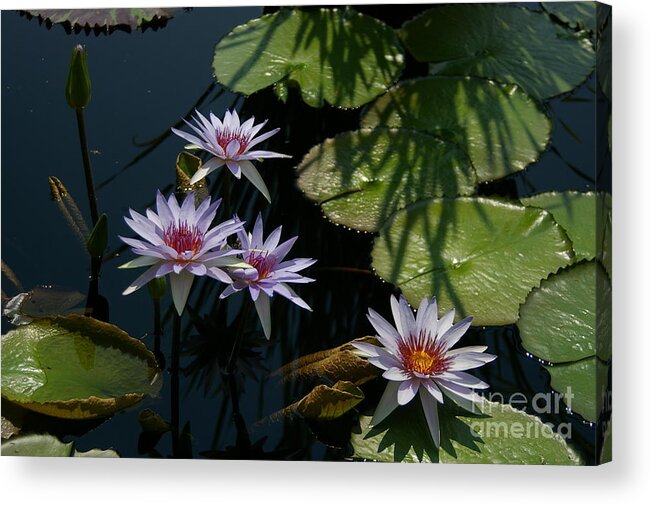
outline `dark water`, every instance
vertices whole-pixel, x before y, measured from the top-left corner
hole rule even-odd
[[[238,367],[241,409],[253,442],[258,442],[254,452],[237,451],[229,397],[219,369],[228,357],[244,298],[236,295],[217,305],[217,282],[196,282],[183,326],[181,426],[190,423],[192,456],[306,459],[340,459],[350,454],[344,440],[354,419],[345,419],[337,426],[309,426],[301,421],[268,422],[267,416],[297,400],[310,389],[308,383],[281,383],[268,373],[301,355],[333,347],[372,331],[364,316],[369,306],[387,314],[390,287],[368,271],[373,237],[332,225],[295,189],[293,168],[311,146],[336,133],[359,126],[359,111],[313,110],[293,96],[282,105],[268,89],[244,100],[216,86],[210,90],[212,52],[216,42],[236,25],[261,15],[260,7],[181,10],[162,30],[94,36],[69,35],[59,26],[49,29],[14,12],[2,12],[2,258],[13,270],[25,288],[48,283],[86,292],[89,272],[87,256],[50,199],[47,179],[51,174],[60,178],[88,216],[74,112],[67,106],[63,92],[71,48],[79,42],[87,46],[94,96],[85,114],[96,182],[102,186],[98,194],[100,210],[109,215],[110,249],[119,248],[118,234],[131,235],[122,218],[129,207],[142,211],[151,204],[156,189],[169,187],[174,181],[174,161],[184,142],[172,135],[132,167],[123,170],[144,148],[134,145],[165,133],[208,90],[200,111],[221,114],[225,108],[237,105],[241,115],[269,119],[269,125],[285,127],[269,144],[269,149],[294,155],[293,160],[265,161],[264,175],[275,201],[270,207],[245,181],[234,185],[233,207],[249,222],[262,210],[268,231],[282,223],[285,237],[300,235],[293,254],[319,259],[309,274],[318,281],[298,291],[315,310],[310,314],[279,298],[272,303],[273,336],[267,344],[254,318],[246,325],[247,338]],[[596,159],[594,108],[596,84],[594,76],[570,96],[557,98],[546,104],[554,118],[552,148],[524,172],[480,188],[481,193],[516,197],[552,190],[593,190]],[[484,343],[490,352],[506,358],[478,372],[498,393],[524,392],[530,398],[536,391],[550,391],[548,373],[520,350],[516,327],[471,330],[466,343]],[[60,423],[43,426],[66,438],[75,439],[79,449],[114,447],[124,458],[145,455],[137,448],[141,430],[136,417],[143,408],[150,408],[169,420],[169,378],[167,374],[160,399],[147,401],[100,424]],[[124,298],[121,293],[134,277],[134,271],[116,270],[123,257],[104,263],[99,291],[109,300],[111,321],[152,347],[153,311],[146,289]],[[559,414],[544,421],[573,423],[573,445],[585,455],[594,451],[595,429],[570,414]],[[394,8],[368,7],[364,9],[394,25],[422,8],[413,6],[397,16]],[[170,435],[164,435],[151,455],[169,456],[171,448]],[[163,351],[169,355],[171,326],[167,301]],[[211,178],[213,194],[221,194],[221,176]],[[405,76],[418,74],[420,66],[409,61]],[[377,399],[371,387],[368,405]]]

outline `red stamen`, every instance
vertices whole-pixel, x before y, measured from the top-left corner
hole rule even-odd
[[[449,367],[451,363],[451,358],[445,356],[445,349],[438,339],[434,340],[430,338],[430,333],[426,330],[422,330],[418,335],[410,335],[404,340],[401,339],[398,344],[398,350],[401,356],[404,366],[411,371],[426,375],[433,375],[445,372]]]
[[[272,273],[274,267],[276,262],[275,258],[273,256],[269,256],[269,252],[267,250],[262,252],[251,252],[246,259],[246,262],[258,271],[258,280],[266,278]]]
[[[225,152],[228,145],[232,140],[236,140],[239,142],[240,146],[236,154],[242,154],[246,150],[251,139],[249,134],[245,133],[240,127],[234,130],[226,129],[217,130],[216,135],[216,140]]]
[[[170,224],[164,232],[163,237],[164,243],[175,250],[180,254],[190,252],[193,254],[197,253],[202,247],[204,235],[200,232],[196,226],[189,226],[186,221]]]

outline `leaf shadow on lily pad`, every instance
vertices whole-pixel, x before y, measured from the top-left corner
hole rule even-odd
[[[394,462],[430,460],[432,462],[440,462],[440,450],[457,459],[457,451],[454,446],[453,442],[479,454],[483,442],[481,438],[473,435],[470,426],[459,419],[457,415],[471,415],[467,412],[463,411],[451,402],[446,402],[445,406],[439,405],[439,418],[441,433],[441,446],[438,450],[431,438],[418,398],[407,405],[397,408],[388,418],[370,429],[364,437],[365,440],[378,436],[382,437],[376,450],[380,454],[391,447]],[[478,419],[491,417],[483,414],[477,414]]]
[[[298,87],[305,102],[314,107],[321,107],[324,101],[336,106],[347,108],[361,106],[385,91],[396,80],[403,65],[402,49],[394,32],[377,19],[346,9],[307,8],[301,9],[284,8],[236,28],[216,45],[213,67],[215,75],[219,82],[234,91],[248,95],[274,84],[284,87]]]

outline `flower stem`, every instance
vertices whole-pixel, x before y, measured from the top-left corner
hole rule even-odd
[[[172,458],[179,458],[179,429],[180,425],[179,416],[179,388],[180,350],[180,341],[181,319],[178,313],[174,311],[172,343],[171,360],[171,416],[172,438]]]
[[[154,312],[154,355],[158,363],[159,368],[162,369],[165,367],[165,360],[164,356],[161,352],[161,339],[163,332],[161,318],[161,311],[160,298],[153,298]]]
[[[223,185],[224,194],[223,198],[225,213],[227,219],[231,217],[232,213],[231,208],[231,174],[226,170],[222,170],[224,178],[224,187]]]
[[[85,311],[85,315],[89,317],[97,317],[99,300],[99,276],[102,263],[102,258],[93,256],[91,259],[91,272],[89,286]]]
[[[91,164],[88,149],[84,117],[83,108],[75,109],[77,121],[80,144],[87,190],[93,227],[96,224],[99,218],[99,214],[97,204],[97,199],[95,189]]]
[[[248,317],[251,308],[251,304],[247,298],[244,305],[233,345],[226,368],[226,377],[228,384],[232,407],[233,415],[233,419],[236,429],[236,446],[241,449],[248,450],[251,446],[251,442],[244,418],[241,413],[239,401],[239,391],[237,390],[236,371],[236,366],[237,360],[241,347]]]

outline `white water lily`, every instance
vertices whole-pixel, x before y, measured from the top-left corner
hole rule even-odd
[[[377,338],[383,347],[356,341],[353,345],[361,356],[366,357],[370,363],[383,370],[383,377],[389,381],[372,418],[371,425],[379,424],[400,405],[408,404],[418,393],[430,432],[436,446],[440,446],[440,435],[437,403],[444,403],[445,396],[463,408],[473,412],[474,403],[482,399],[473,390],[489,388],[489,385],[464,371],[479,367],[495,359],[495,355],[483,353],[488,348],[484,346],[474,346],[452,349],[470,326],[473,317],[468,317],[453,325],[455,311],[451,310],[439,320],[436,299],[423,298],[415,317],[405,298],[401,296],[399,301],[391,295],[390,303],[395,323],[395,327],[373,310],[369,309],[368,319],[377,332]]]
[[[291,156],[264,150],[250,150],[254,146],[276,134],[281,129],[277,128],[257,136],[261,129],[266,125],[267,121],[254,126],[254,116],[242,123],[236,111],[231,112],[227,110],[223,120],[218,119],[211,111],[210,120],[197,111],[194,119],[195,125],[186,121],[187,125],[194,131],[196,135],[172,128],[172,132],[191,143],[187,148],[205,150],[213,156],[197,170],[191,180],[191,184],[195,184],[215,170],[225,165],[238,180],[243,175],[262,193],[270,203],[271,198],[268,188],[252,162],[254,160],[268,158],[290,158]]]
[[[150,267],[122,293],[126,295],[131,294],[155,278],[170,275],[170,282],[174,305],[179,315],[183,312],[195,276],[208,276],[226,283],[232,282],[222,267],[244,265],[235,256],[241,251],[228,248],[226,239],[241,230],[243,223],[236,218],[228,220],[210,229],[221,199],[211,204],[210,198],[205,199],[196,208],[194,193],[189,193],[180,207],[173,193],[167,201],[159,191],[156,198],[157,213],[147,208],[146,217],[130,209],[131,218],[125,218],[127,225],[143,239],[120,237],[139,257],[121,266],[121,268]]]

